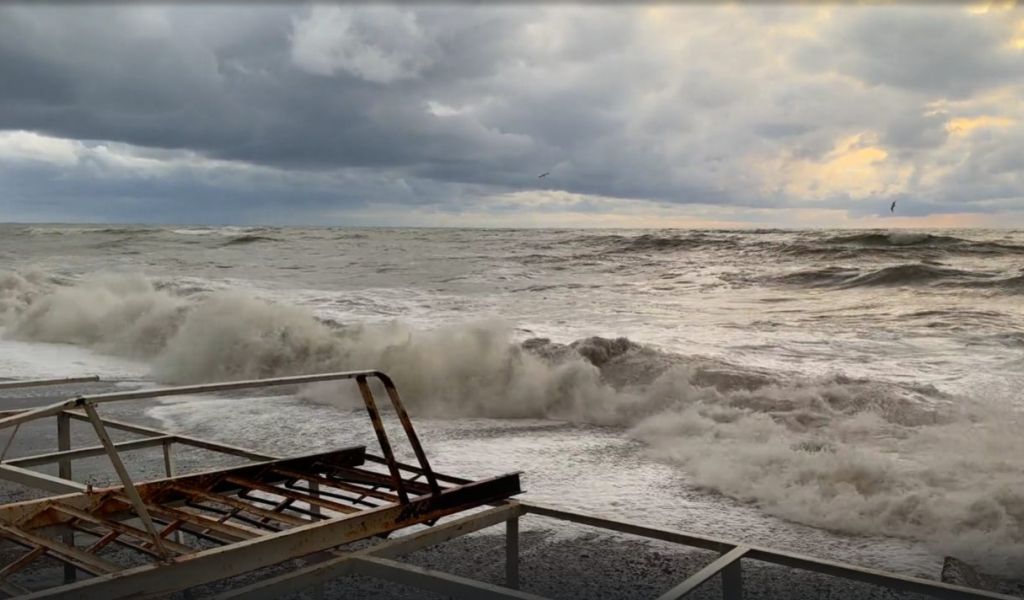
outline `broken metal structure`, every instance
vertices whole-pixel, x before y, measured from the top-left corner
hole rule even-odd
[[[707,537],[623,522],[512,500],[521,490],[517,472],[476,481],[436,473],[431,467],[392,380],[380,371],[358,371],[87,395],[37,408],[0,412],[0,430],[11,431],[0,458],[0,478],[58,495],[0,506],[0,536],[8,542],[9,561],[0,567],[0,592],[15,598],[157,598],[263,569],[294,559],[303,559],[305,565],[217,593],[214,598],[275,598],[351,574],[361,574],[460,598],[541,598],[519,589],[519,521],[530,514],[717,552],[719,557],[659,597],[666,600],[683,597],[714,577],[719,577],[724,598],[743,597],[742,559],[761,561],[941,598],[1011,600],[1010,596]],[[356,447],[294,457],[279,457],[229,445],[101,417],[96,408],[105,403],[193,394],[231,391],[344,380],[356,382],[375,430],[381,457]],[[505,586],[409,565],[396,558],[501,523],[505,525]],[[22,424],[56,417],[58,450],[50,453],[7,459],[8,450]],[[179,444],[247,460],[246,464],[191,474],[176,475],[173,448]],[[416,465],[397,461],[369,382],[381,383],[416,459]],[[155,446],[163,449],[165,477],[138,483],[131,478],[120,453]],[[72,461],[106,455],[121,485],[98,488],[72,480]],[[90,423],[99,444],[71,449],[71,421]],[[0,383],[0,389],[97,381],[84,379]],[[61,564],[63,574],[18,582],[19,576],[46,567]],[[385,538],[400,531],[405,533],[354,551],[350,543],[376,537]],[[30,467],[57,463],[58,476],[47,475]],[[110,430],[144,436],[115,443]],[[441,518],[459,514],[457,519],[436,524]]]

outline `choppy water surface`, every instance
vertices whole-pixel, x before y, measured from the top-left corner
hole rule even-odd
[[[1024,381],[1024,231],[654,231],[200,228],[153,228],[1,225],[0,230],[0,368],[11,377],[97,373],[111,378],[178,383],[376,366],[394,374],[439,463],[480,476],[522,468],[532,497],[611,514],[924,573],[947,551],[1009,573],[1024,571],[1024,449],[1019,412]],[[310,446],[330,446],[343,431],[324,437],[323,423],[353,399],[336,390],[310,389],[295,397],[253,400],[243,410],[236,401],[197,399],[160,404],[151,412],[172,425],[235,441],[262,435],[285,413]]]

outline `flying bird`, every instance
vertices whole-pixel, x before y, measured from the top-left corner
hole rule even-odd
[[[541,178],[543,178],[549,175],[549,172],[546,172],[538,176],[539,180]]]
[[[893,201],[891,205],[890,210],[892,212],[894,212],[894,209],[896,205],[896,201]]]

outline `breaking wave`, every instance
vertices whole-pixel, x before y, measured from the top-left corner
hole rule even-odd
[[[1024,253],[1024,246],[987,240],[974,240],[952,236],[920,232],[898,231],[889,233],[877,232],[860,233],[828,237],[811,247],[797,245],[795,249],[813,253],[848,252],[852,249],[862,252],[921,251],[939,251],[943,253],[973,254]]]
[[[1024,276],[1002,279],[997,279],[990,273],[980,273],[925,263],[888,266],[866,272],[862,272],[855,268],[834,266],[796,271],[769,278],[770,282],[778,284],[805,287],[831,287],[844,289],[866,287],[923,286],[928,285],[954,285],[960,287],[996,288],[1010,292],[1024,288]]]
[[[169,383],[188,383],[345,369],[380,368],[395,377],[411,410],[420,415],[548,418],[615,427],[646,443],[655,456],[678,465],[695,485],[753,504],[784,518],[845,532],[902,536],[931,542],[936,548],[1008,573],[1024,568],[1024,450],[1018,416],[948,396],[934,388],[830,375],[811,378],[741,366],[707,358],[667,353],[627,339],[588,338],[565,344],[539,338],[517,343],[509,323],[486,321],[423,330],[402,323],[329,325],[304,308],[270,303],[233,290],[189,294],[140,276],[100,275],[69,281],[43,273],[0,273],[0,322],[9,338],[78,344],[111,354],[148,359],[156,379]],[[307,399],[356,404],[345,388],[319,386],[303,391]]]
[[[684,251],[733,250],[740,249],[798,257],[813,257],[839,259],[855,259],[867,256],[911,256],[922,258],[958,255],[979,255],[1024,254],[1024,245],[988,240],[978,240],[931,233],[907,231],[885,232],[863,232],[824,236],[818,233],[784,237],[780,231],[768,230],[763,232],[740,231],[696,231],[676,233],[646,233],[639,235],[597,235],[581,236],[569,241],[573,244],[596,249],[596,255],[675,253]]]
[[[894,286],[937,283],[942,281],[959,280],[967,278],[984,278],[988,275],[956,269],[921,263],[919,264],[905,264],[886,267],[848,279],[842,283],[842,287]]]
[[[279,241],[278,239],[270,236],[250,234],[246,234],[232,238],[223,244],[226,246],[241,245],[258,242],[275,241]]]
[[[872,232],[835,236],[825,239],[824,244],[839,244],[873,246],[935,246],[969,244],[969,240],[950,236],[917,232],[898,232],[888,233]]]
[[[833,266],[817,269],[801,270],[775,277],[774,282],[786,285],[807,286],[811,287],[832,285],[846,282],[860,273],[857,269]]]
[[[990,280],[980,284],[981,287],[994,288],[1009,294],[1024,294],[1024,274],[1018,276],[999,279]]]

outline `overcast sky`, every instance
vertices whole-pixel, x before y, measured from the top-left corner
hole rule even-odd
[[[685,5],[657,6],[511,4],[506,6],[398,4],[269,5],[58,6],[0,5],[0,221],[523,226],[1024,226],[1024,9],[1003,4],[946,6]]]

